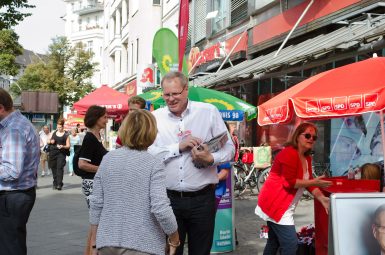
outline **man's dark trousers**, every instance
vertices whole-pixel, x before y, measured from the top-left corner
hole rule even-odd
[[[0,255],[27,255],[26,238],[26,226],[28,219],[36,198],[36,192],[35,187],[26,191],[16,191],[8,192],[0,191]]]
[[[177,250],[176,255],[183,255],[183,247],[187,233],[188,239],[188,251],[190,255],[206,255],[210,254],[213,239],[213,235],[215,223],[215,186],[204,194],[190,197],[184,197],[168,191],[168,195],[170,199],[172,208],[177,220],[181,244]]]

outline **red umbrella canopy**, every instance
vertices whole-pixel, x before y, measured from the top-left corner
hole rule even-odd
[[[258,122],[260,126],[281,123],[288,123],[294,114],[303,119],[323,119],[356,115],[364,113],[384,110],[385,106],[385,57],[378,57],[358,62],[330,70],[316,75],[292,87],[266,102],[258,106]]]
[[[111,88],[106,85],[102,85],[102,86],[86,96],[74,104],[75,110],[79,113],[85,113],[91,105],[97,105],[106,107],[108,115],[116,115],[123,114],[127,113],[128,109],[128,102],[129,96],[115,90]]]

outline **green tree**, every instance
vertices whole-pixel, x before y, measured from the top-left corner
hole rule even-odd
[[[20,22],[24,20],[24,18],[29,16],[32,14],[30,13],[24,13],[20,12],[21,9],[26,8],[33,8],[36,6],[27,4],[28,0],[1,0],[0,3],[0,30],[6,29],[10,29],[12,27],[16,25]]]
[[[21,55],[23,50],[21,46],[18,42],[18,35],[14,31],[10,30],[0,30],[0,74],[11,75],[16,75],[19,71],[19,65],[15,62],[16,56]]]
[[[87,94],[92,91],[92,85],[90,80],[98,63],[92,62],[93,53],[84,50],[84,46],[80,43],[72,47],[66,37],[57,37],[49,47],[47,58],[43,61],[39,59],[32,64],[28,65],[22,77],[17,81],[17,85],[11,84],[11,90],[12,94],[17,95],[21,93],[20,89],[24,91],[28,90],[57,92],[59,97],[59,101],[61,105],[71,105]]]

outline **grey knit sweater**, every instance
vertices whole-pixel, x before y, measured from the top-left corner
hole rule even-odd
[[[164,254],[165,250],[165,234],[171,234],[177,230],[177,223],[168,198],[166,193],[164,164],[145,151],[135,151],[122,146],[122,148],[112,151],[105,155],[97,172],[94,178],[93,194],[90,197],[90,223],[94,225],[98,225],[96,244],[97,248],[109,246],[128,248],[152,254]]]

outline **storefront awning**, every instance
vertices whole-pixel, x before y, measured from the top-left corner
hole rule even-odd
[[[283,66],[288,67],[310,60],[316,60],[329,53],[338,49],[347,50],[352,48],[357,49],[361,47],[369,46],[378,42],[384,42],[385,28],[385,18],[382,16],[379,17],[360,21],[338,29],[330,33],[322,34],[295,45],[291,45],[281,50],[278,56],[274,58],[275,51],[265,55],[263,55],[251,60],[247,60],[233,67],[228,68],[215,73],[199,77],[193,81],[193,85],[209,87],[217,85],[224,85],[245,80],[256,79],[260,78],[263,74],[271,72],[280,68]]]

